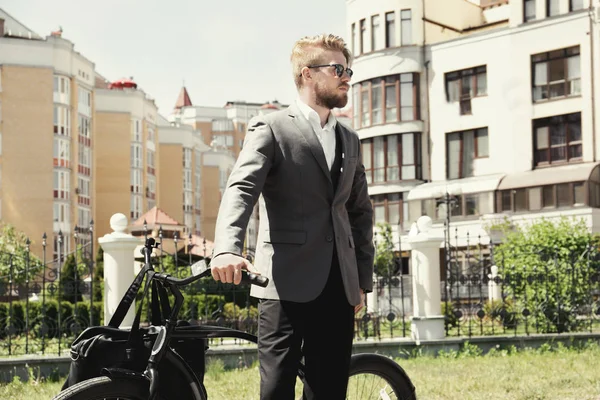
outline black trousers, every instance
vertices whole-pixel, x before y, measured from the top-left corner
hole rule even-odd
[[[311,400],[344,400],[346,396],[350,360],[352,351],[354,308],[348,303],[344,290],[337,257],[334,256],[328,280],[323,292],[313,301],[305,303],[262,299],[259,304],[259,318],[258,351],[261,378],[260,393],[260,400],[293,400],[295,396],[295,386],[299,362],[304,357],[307,377],[302,399]]]

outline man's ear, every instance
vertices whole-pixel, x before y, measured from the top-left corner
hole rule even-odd
[[[301,70],[301,74],[304,79],[307,80],[311,80],[312,78],[312,74],[311,69],[307,67],[303,67]]]

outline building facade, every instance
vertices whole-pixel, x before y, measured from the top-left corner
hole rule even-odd
[[[158,191],[159,179],[158,114],[154,100],[150,98],[131,81],[124,80],[110,84],[109,87],[96,87],[96,123],[97,141],[94,154],[96,181],[94,197],[98,205],[96,209],[95,222],[96,235],[101,236],[111,232],[109,222],[112,215],[116,213],[126,213],[130,221],[135,221],[145,212],[159,203],[160,192]]]
[[[469,238],[487,237],[489,225],[506,218],[516,223],[543,217],[570,215],[585,218],[592,231],[600,231],[598,151],[596,124],[598,109],[594,100],[597,96],[598,34],[597,3],[593,0],[563,0],[401,1],[380,2],[376,9],[366,0],[347,1],[350,34],[357,49],[353,97],[353,122],[363,142],[363,160],[368,173],[372,170],[370,190],[376,212],[376,220],[398,226],[402,235],[418,217],[425,214],[432,217],[438,228],[450,220],[451,236],[458,246],[465,246]],[[411,181],[396,169],[412,171],[403,158],[404,145],[395,135],[412,130],[421,135],[420,148],[414,148],[415,160],[420,156],[421,180],[402,193],[400,211],[388,196]],[[408,95],[403,98],[402,83],[408,91],[410,77],[422,84],[413,89],[412,104]]]
[[[72,42],[62,37],[62,31],[57,31],[44,38],[30,30],[1,9],[0,11],[0,219],[22,231],[31,239],[33,253],[41,257],[43,233],[47,235],[47,257],[57,256],[59,248],[63,255],[75,249],[75,233],[83,240],[87,238],[96,203],[92,201],[95,184],[92,155],[95,145],[94,94],[95,64],[76,51]]]
[[[203,153],[211,149],[202,140],[201,133],[190,126],[171,123],[159,115],[159,136],[160,162],[161,168],[159,172],[160,180],[158,190],[161,194],[161,202],[160,207],[167,213],[185,225],[188,234],[200,235],[203,230],[202,225],[203,195],[202,191],[203,185],[202,171],[203,167]]]

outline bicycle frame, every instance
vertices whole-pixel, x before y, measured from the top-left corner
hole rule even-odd
[[[170,314],[163,325],[151,327],[150,334],[156,335],[146,369],[143,373],[116,368],[110,368],[106,370],[107,375],[114,377],[120,377],[138,379],[143,379],[149,381],[149,399],[154,400],[158,392],[160,381],[158,366],[165,356],[168,363],[178,369],[189,383],[194,396],[198,399],[202,399],[200,392],[206,393],[204,386],[198,379],[190,367],[183,358],[172,350],[168,345],[171,339],[197,339],[220,338],[226,337],[242,339],[257,344],[257,337],[246,332],[233,329],[206,325],[177,327],[177,318],[182,306],[184,298],[178,287],[190,284],[210,274],[210,267],[198,274],[184,279],[179,279],[163,273],[156,273],[152,266],[150,258],[156,244],[153,238],[148,238],[142,251],[150,279],[158,281],[159,285],[169,289],[174,298],[174,302]],[[243,271],[243,281],[263,286],[268,283],[268,279],[260,276]]]

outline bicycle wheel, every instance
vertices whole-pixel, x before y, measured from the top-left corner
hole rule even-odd
[[[139,379],[112,378],[105,376],[101,377],[93,378],[76,384],[64,390],[54,397],[53,400],[147,400],[149,396],[149,382]],[[178,400],[177,397],[168,397],[159,393],[158,400]],[[206,400],[204,393],[199,393],[200,400]]]
[[[358,354],[351,357],[350,374],[346,399],[351,400],[416,400],[415,388],[405,372],[400,366],[388,358],[377,354]]]

